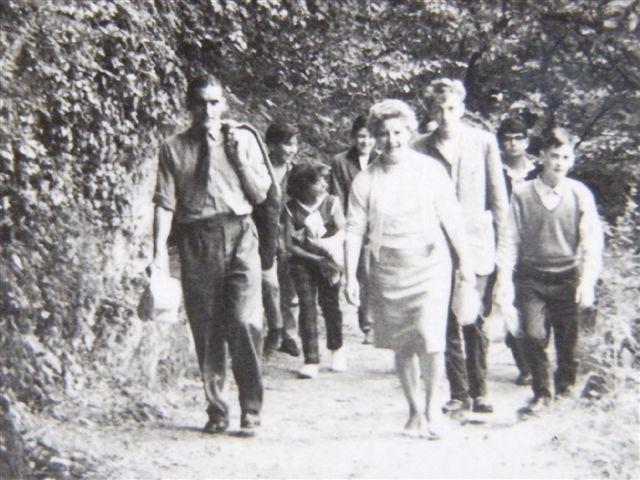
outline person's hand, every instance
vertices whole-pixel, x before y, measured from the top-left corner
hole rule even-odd
[[[595,296],[594,287],[590,285],[587,285],[582,282],[580,282],[577,287],[576,292],[575,300],[578,305],[583,308],[589,308],[593,306],[595,301]]]
[[[353,305],[358,306],[359,304],[359,285],[357,279],[353,278],[347,278],[345,286],[345,295],[348,302]]]
[[[459,261],[458,274],[461,281],[467,282],[471,282],[475,283],[475,273],[473,269],[470,261]]]
[[[502,274],[498,273],[493,291],[493,303],[498,304],[504,307],[508,307],[512,305],[514,301],[515,295],[513,281]]]
[[[145,271],[149,277],[155,271],[160,271],[165,273],[169,273],[169,260],[168,251],[165,247],[157,251],[152,261]]]

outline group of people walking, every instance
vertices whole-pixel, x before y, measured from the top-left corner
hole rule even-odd
[[[507,341],[520,372],[515,383],[532,385],[533,397],[520,411],[529,415],[548,407],[552,394],[567,395],[576,378],[575,350],[580,309],[592,305],[601,259],[603,236],[592,193],[583,184],[566,176],[574,161],[574,141],[566,131],[555,128],[544,137],[539,161],[528,154],[528,127],[515,117],[503,121],[496,135],[464,121],[466,91],[461,81],[443,78],[433,81],[424,92],[435,129],[419,136],[415,111],[404,101],[388,99],[372,105],[367,116],[358,116],[352,124],[352,147],[329,162],[297,162],[298,132],[294,126],[278,121],[269,126],[263,137],[250,126],[223,119],[226,103],[222,84],[209,74],[190,81],[185,101],[194,118],[190,128],[167,139],[161,146],[155,202],[154,255],[151,268],[168,269],[167,239],[173,227],[179,248],[185,305],[194,339],[208,403],[206,432],[223,432],[229,427],[229,408],[223,394],[228,351],[238,389],[243,430],[259,427],[263,393],[260,362],[278,350],[300,356],[294,333],[297,319],[304,360],[298,376],[309,379],[319,375],[318,304],[324,318],[332,371],[345,372],[348,360],[342,338],[341,292],[357,309],[364,342],[395,351],[395,368],[410,410],[405,430],[439,438],[443,413],[493,411],[486,386],[488,338],[483,326],[490,313],[501,313],[508,328]],[[553,328],[558,363],[552,391],[546,347]],[[451,398],[443,405],[438,388],[446,372]],[[425,384],[425,402],[420,401],[420,378]],[[263,311],[267,329],[263,340]]]

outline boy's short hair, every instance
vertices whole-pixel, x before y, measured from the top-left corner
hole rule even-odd
[[[294,126],[286,122],[278,121],[270,124],[265,133],[265,140],[267,144],[272,145],[276,145],[286,143],[293,137],[298,133]]]
[[[563,128],[556,127],[543,131],[540,141],[540,150],[545,151],[551,149],[568,145],[574,148],[577,141],[576,137],[572,135],[569,131]]]
[[[466,89],[461,81],[457,79],[441,78],[433,81],[426,87],[423,93],[429,103],[439,102],[447,98],[458,98],[460,102],[464,102],[466,95]]]
[[[204,73],[196,76],[190,79],[187,86],[185,98],[185,102],[187,109],[191,110],[194,104],[197,91],[210,86],[217,86],[224,90],[223,86],[219,79],[210,73]]]
[[[319,162],[303,162],[294,165],[288,177],[287,190],[287,194],[292,198],[300,200],[309,187],[322,177],[328,176],[330,172],[330,168],[326,164]]]
[[[352,124],[351,131],[351,137],[355,137],[360,130],[368,128],[367,127],[367,116],[362,114],[357,116],[354,120]]]
[[[504,141],[504,136],[508,134],[512,135],[517,134],[521,134],[525,137],[528,137],[528,129],[524,122],[517,118],[506,118],[500,125],[497,132],[497,137],[500,142]]]

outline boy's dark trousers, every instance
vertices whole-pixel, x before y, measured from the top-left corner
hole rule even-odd
[[[372,320],[368,310],[368,290],[366,280],[367,282],[368,273],[366,270],[366,265],[368,252],[363,247],[360,257],[356,275],[360,289],[360,305],[358,308],[358,315],[359,327],[363,333],[369,333],[373,328],[373,320]]]
[[[447,378],[449,382],[451,399],[467,402],[471,396],[472,399],[487,395],[486,380],[487,365],[486,363],[489,341],[483,327],[484,322],[481,316],[472,324],[462,327],[462,337],[460,335],[460,326],[454,314],[450,310],[448,320],[446,334],[446,350],[445,354]],[[485,276],[476,276],[476,289],[480,296],[486,313],[490,306],[493,274]],[[462,338],[463,337],[465,354],[462,348]]]
[[[550,273],[519,267],[514,274],[515,286],[515,304],[523,320],[525,350],[531,371],[534,397],[551,397],[549,362],[546,350],[551,326],[553,330],[557,359],[557,366],[554,376],[555,394],[565,394],[575,383],[578,362],[574,359],[578,333],[579,308],[575,300],[577,277],[575,268],[566,272]]]
[[[297,309],[297,298],[291,280],[289,271],[288,260],[285,255],[279,254],[271,270],[267,271],[263,271],[262,282],[262,288],[263,302],[267,326],[269,330],[276,330],[283,329],[289,332],[295,329],[296,325],[295,312]]]
[[[327,341],[327,348],[332,351],[341,348],[343,343],[342,334],[342,314],[339,304],[339,295],[340,287],[339,283],[333,285],[323,276],[317,263],[311,260],[296,257],[292,257],[290,261],[290,271],[299,299],[299,330],[306,364],[319,364],[318,327],[316,300],[320,307],[325,318]]]
[[[505,344],[511,351],[517,368],[520,374],[525,375],[530,375],[530,370],[525,349],[524,340],[515,336],[509,332],[507,332],[505,338]]]

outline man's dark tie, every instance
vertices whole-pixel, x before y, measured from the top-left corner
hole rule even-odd
[[[209,144],[214,141],[209,132],[204,128],[200,137],[198,159],[196,170],[197,205],[198,209],[202,210],[204,207],[208,193],[208,183],[210,172],[210,151]]]

